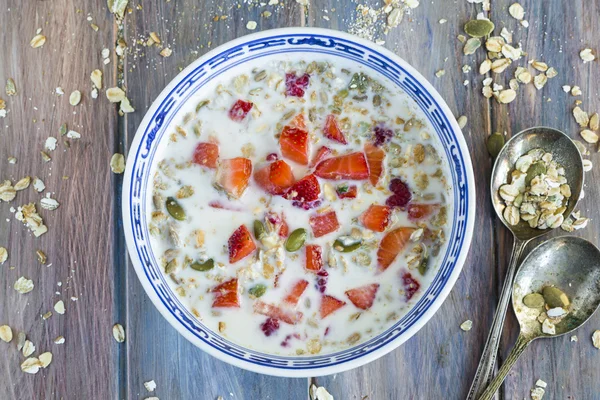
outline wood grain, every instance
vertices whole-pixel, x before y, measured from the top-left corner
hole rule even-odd
[[[526,30],[508,15],[509,0],[493,0],[491,15],[499,30],[506,25],[530,56],[557,68],[560,74],[539,91],[530,85],[520,90],[516,102],[502,106],[481,97],[481,79],[475,72],[484,55],[464,56],[456,37],[467,20],[475,17],[480,7],[466,2],[424,1],[385,37],[385,46],[409,62],[435,86],[455,114],[469,117],[464,132],[475,168],[477,199],[476,231],[469,256],[454,290],[436,315],[414,337],[398,349],[367,366],[332,376],[309,379],[288,379],[268,377],[244,371],[210,357],[182,338],[158,313],[145,294],[127,256],[120,218],[121,176],[112,175],[107,163],[114,151],[125,153],[146,110],[167,83],[183,68],[210,49],[249,32],[245,23],[257,20],[259,30],[289,26],[316,26],[349,31],[356,24],[356,3],[331,0],[312,0],[306,9],[292,0],[273,6],[261,6],[249,1],[149,0],[132,4],[123,26],[129,47],[124,66],[123,84],[137,112],[120,118],[115,107],[102,98],[91,100],[89,73],[96,68],[103,70],[106,87],[116,86],[117,62],[103,65],[100,54],[102,47],[114,50],[118,27],[103,1],[64,2],[0,0],[0,48],[0,83],[14,77],[19,94],[9,98],[0,90],[0,98],[7,100],[8,116],[0,121],[0,180],[38,175],[61,205],[57,211],[40,211],[51,231],[36,240],[8,209],[35,200],[38,204],[41,195],[28,188],[10,204],[0,203],[0,245],[8,248],[11,258],[2,266],[0,322],[26,333],[39,351],[53,351],[53,364],[36,375],[23,374],[19,366],[24,359],[13,344],[0,343],[5,355],[0,362],[0,398],[5,399],[118,399],[149,397],[142,383],[154,379],[158,386],[155,395],[162,399],[214,399],[219,395],[234,399],[306,399],[309,383],[324,385],[338,399],[461,399],[466,395],[491,323],[513,239],[494,215],[487,190],[492,165],[483,143],[491,131],[506,131],[510,135],[530,126],[543,124],[565,130],[577,138],[579,130],[570,114],[575,98],[562,92],[562,84],[579,85],[584,93],[582,108],[591,112],[600,110],[597,81],[599,62],[583,64],[577,53],[587,46],[597,51],[599,2],[576,3],[523,1],[531,26]],[[539,377],[548,382],[548,398],[595,399],[600,391],[600,371],[595,365],[599,353],[591,345],[590,334],[600,327],[598,314],[578,333],[579,343],[571,343],[568,337],[533,343],[508,377],[499,398],[525,398]],[[580,205],[583,215],[594,218],[586,229],[575,233],[598,243],[598,169],[587,174],[586,196]],[[61,138],[50,163],[43,163],[39,154],[48,135],[56,136],[63,121],[83,135],[67,150]],[[499,356],[506,357],[519,330],[510,310]],[[174,53],[168,59],[158,55],[160,49],[139,44],[155,31]],[[22,296],[12,289],[16,279],[23,275],[35,280],[34,292]],[[111,336],[111,325],[120,321],[127,330],[127,342],[118,346]],[[33,49],[28,45],[38,26],[49,39],[43,48]],[[68,312],[43,321],[41,317],[61,298]],[[68,104],[68,94],[77,88],[84,94],[82,103],[74,108]],[[45,251],[52,266],[40,266],[34,254],[37,249]],[[458,328],[466,318],[475,322],[468,334]],[[58,334],[67,338],[63,346],[51,342]],[[61,85],[67,94],[59,98],[52,93]],[[493,77],[506,86],[508,73]],[[91,30],[88,14],[99,27],[98,33]],[[474,71],[465,75],[461,66],[470,65]],[[19,159],[15,166],[7,162],[9,155]],[[368,0],[366,4],[379,8],[377,0]],[[440,68],[446,71],[440,79],[434,75]],[[591,160],[600,162],[595,152]]]
[[[25,358],[17,352],[16,339],[9,344],[0,341],[0,397],[4,399],[30,399],[89,398],[115,398],[117,394],[115,352],[116,344],[112,338],[113,310],[113,265],[112,260],[114,224],[111,218],[114,200],[108,163],[113,151],[117,117],[113,106],[105,101],[90,99],[91,83],[89,77],[92,70],[98,68],[104,72],[106,84],[111,84],[113,65],[103,66],[100,51],[114,42],[113,23],[102,2],[79,2],[77,7],[68,1],[26,2],[3,0],[0,4],[1,48],[0,67],[1,97],[7,101],[8,116],[0,121],[0,178],[15,181],[25,176],[39,176],[45,183],[46,189],[61,205],[56,211],[45,211],[38,205],[42,195],[30,188],[18,194],[14,202],[0,204],[0,245],[8,248],[11,257],[1,268],[2,301],[0,305],[0,324],[9,324],[16,331],[23,331],[36,347],[35,356],[47,350],[54,354],[52,365],[35,375],[24,374],[19,367]],[[50,230],[45,235],[35,239],[8,209],[34,201]],[[68,149],[58,134],[58,127],[64,122],[83,136],[78,140],[72,140]],[[59,137],[58,148],[50,154],[53,160],[45,164],[39,155],[48,136]],[[13,289],[13,284],[22,275],[34,280],[35,290],[22,296]],[[33,49],[28,45],[39,27],[48,40],[42,48]],[[18,92],[17,96],[6,97],[3,85],[10,76],[15,80]],[[76,89],[83,93],[83,101],[76,107],[69,105],[69,93]],[[36,260],[35,251],[39,249],[45,252],[51,265],[43,266]],[[66,304],[66,315],[58,315],[52,308],[59,299]],[[87,19],[88,13],[100,28],[94,33]],[[66,344],[58,345],[52,341],[59,335],[65,336]],[[41,315],[49,311],[55,312],[49,320],[43,322]],[[57,98],[53,93],[59,85],[66,94]],[[9,155],[18,158],[15,166],[7,162]]]

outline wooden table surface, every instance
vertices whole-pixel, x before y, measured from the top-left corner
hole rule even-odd
[[[455,114],[469,117],[464,132],[474,165],[478,196],[476,230],[467,261],[452,293],[435,316],[403,346],[367,366],[337,375],[307,379],[287,379],[264,376],[238,369],[208,356],[180,336],[157,311],[145,294],[128,259],[122,229],[120,202],[122,176],[110,173],[109,160],[114,152],[126,153],[136,129],[154,98],[181,69],[213,47],[250,32],[245,25],[250,19],[258,22],[258,30],[291,26],[316,26],[349,31],[357,19],[356,3],[348,1],[312,0],[307,8],[293,0],[265,6],[250,0],[133,0],[120,27],[103,0],[69,1],[0,0],[0,83],[13,77],[19,93],[10,97],[0,92],[9,112],[0,122],[0,180],[40,176],[49,193],[62,204],[56,211],[43,210],[38,204],[43,195],[30,188],[17,194],[15,201],[0,204],[0,247],[7,247],[10,259],[1,266],[0,322],[26,334],[36,347],[36,354],[50,350],[54,356],[51,366],[32,376],[21,371],[22,357],[14,343],[0,343],[0,399],[141,399],[154,395],[162,399],[306,399],[310,383],[326,386],[336,399],[458,399],[465,398],[491,323],[513,239],[493,213],[487,188],[492,164],[485,147],[485,137],[494,130],[511,134],[535,125],[548,125],[578,136],[578,128],[570,112],[578,98],[586,111],[600,110],[599,63],[583,63],[578,52],[587,46],[598,52],[600,1],[573,2],[523,0],[530,27],[526,29],[508,15],[509,0],[492,0],[490,15],[499,30],[505,25],[529,55],[517,65],[533,59],[543,60],[560,72],[539,92],[531,84],[519,89],[515,102],[505,106],[481,96],[482,78],[476,71],[486,52],[465,57],[457,37],[466,21],[475,17],[482,7],[463,0],[426,0],[384,37],[385,46],[410,63],[435,85]],[[600,399],[600,351],[592,347],[591,333],[600,327],[600,313],[577,332],[577,344],[566,337],[534,342],[509,375],[499,397],[505,399],[525,399],[539,377],[548,382],[547,399]],[[597,244],[600,228],[598,168],[586,174],[585,198],[580,204],[583,215],[593,218],[588,227],[575,233]],[[96,68],[103,72],[105,88],[123,84],[136,111],[123,117],[103,94],[92,100],[90,74]],[[34,201],[50,231],[35,239],[9,209]],[[67,149],[61,137],[49,163],[39,155],[48,136],[59,137],[58,128],[63,123],[82,134]],[[519,329],[510,310],[500,351],[500,362],[510,350]],[[147,48],[135,41],[144,40],[154,31],[174,53],[167,59],[160,56],[158,47]],[[114,50],[121,28],[129,47],[121,71]],[[33,292],[23,295],[12,289],[15,281],[24,275],[36,283]],[[119,321],[128,333],[125,343],[119,344],[112,337],[112,325]],[[58,300],[64,300],[67,313],[42,319]],[[37,50],[28,45],[40,27],[48,42]],[[561,85],[579,85],[584,93],[577,98],[563,92]],[[77,88],[84,95],[80,106],[69,106],[69,94]],[[35,250],[44,250],[51,265],[42,266],[36,259]],[[153,395],[145,390],[142,383],[154,379],[158,387]],[[458,327],[465,319],[473,319],[473,330],[464,332]],[[100,50],[111,49],[110,63],[104,65]],[[511,72],[496,76],[496,81],[507,86]],[[58,335],[66,337],[63,345],[53,343]],[[62,87],[66,95],[56,96],[55,87]],[[467,74],[461,70],[465,63],[474,69]],[[382,4],[374,0],[367,3],[380,10]],[[600,161],[593,148],[593,162]],[[442,68],[445,76],[434,76]]]

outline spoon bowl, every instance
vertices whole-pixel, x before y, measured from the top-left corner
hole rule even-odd
[[[523,262],[515,278],[512,297],[513,307],[521,329],[521,334],[530,338],[559,336],[569,333],[587,321],[598,307],[600,303],[600,251],[591,243],[581,238],[569,236],[563,236],[548,240],[536,247]],[[545,286],[555,286],[561,289],[567,295],[571,302],[569,314],[555,325],[556,334],[552,335],[545,334],[541,330],[541,325],[537,319],[540,310],[528,308],[523,303],[523,298],[529,293],[540,293]]]
[[[504,146],[496,159],[492,172],[491,185],[491,195],[494,208],[499,218],[518,240],[530,240],[549,232],[551,228],[543,229],[531,228],[528,223],[522,220],[516,225],[512,226],[506,222],[503,216],[503,201],[499,194],[499,188],[508,182],[510,174],[518,158],[533,149],[540,148],[553,155],[553,159],[565,168],[565,176],[571,189],[571,196],[568,200],[564,214],[565,218],[573,211],[580,196],[584,180],[583,161],[579,151],[571,139],[561,131],[547,127],[535,127],[520,132],[509,140]]]
[[[600,249],[580,237],[564,236],[551,239],[539,245],[525,259],[515,279],[512,298],[514,310],[520,326],[520,333],[515,345],[499,370],[497,375],[478,400],[491,400],[516,361],[531,342],[538,338],[552,338],[570,333],[585,323],[594,313],[600,304]],[[538,317],[543,309],[529,308],[523,304],[523,298],[528,294],[541,292],[546,286],[555,286],[564,292],[570,300],[567,315],[559,322],[555,324],[555,334],[543,334]]]
[[[466,400],[474,400],[487,386],[493,375],[501,333],[510,298],[513,280],[519,259],[527,244],[533,239],[549,232],[552,228],[543,229],[531,228],[528,222],[521,220],[514,226],[507,223],[503,215],[504,203],[499,194],[499,188],[509,182],[510,175],[519,157],[536,148],[540,148],[553,155],[553,160],[565,168],[565,177],[571,189],[571,196],[565,205],[564,217],[568,218],[575,207],[580,197],[584,179],[583,162],[581,155],[574,143],[567,135],[556,129],[545,127],[535,127],[520,132],[511,138],[505,145],[497,156],[491,176],[491,196],[494,208],[499,218],[506,227],[513,233],[514,241],[512,252],[504,283],[487,341],[468,395]]]

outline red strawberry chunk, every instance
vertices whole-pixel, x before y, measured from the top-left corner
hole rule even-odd
[[[419,289],[420,287],[420,283],[409,273],[407,272],[402,275],[402,281],[407,302],[408,301],[409,301]]]
[[[419,220],[423,218],[427,217],[431,215],[439,208],[439,204],[422,204],[412,203],[408,205],[408,215],[409,219],[414,220]]]
[[[302,113],[297,115],[290,121],[289,126],[292,128],[298,128],[306,131],[306,127],[304,114],[302,114]]]
[[[294,178],[291,167],[283,160],[278,160],[258,170],[254,175],[255,180],[261,188],[271,194],[280,195],[284,193],[294,182]]]
[[[253,308],[255,313],[256,313],[274,318],[286,323],[294,325],[295,324],[302,320],[303,314],[302,312],[291,310],[286,310],[280,307],[263,302],[264,301],[257,300],[254,304]]]
[[[390,222],[391,212],[391,208],[388,206],[377,205],[373,204],[359,217],[359,221],[368,229],[378,232],[382,232],[386,229]]]
[[[337,196],[341,199],[343,199],[348,198],[353,199],[357,197],[357,190],[358,190],[356,185],[337,185],[336,190]]]
[[[332,153],[331,149],[325,146],[323,146],[318,149],[316,154],[312,161],[310,166],[313,167],[319,163]]]
[[[320,271],[323,267],[322,250],[321,246],[317,245],[305,245],[306,251],[305,253],[306,257],[306,262],[305,266],[307,270],[315,272]]]
[[[217,163],[219,156],[219,148],[217,144],[213,143],[205,142],[200,142],[197,146],[194,152],[193,157],[193,163],[213,169],[217,168]]]
[[[376,296],[378,290],[380,285],[375,283],[348,290],[345,293],[352,303],[358,308],[364,310],[368,309],[372,306]]]
[[[323,129],[324,133],[324,136],[331,140],[344,144],[348,144],[347,143],[346,139],[339,127],[336,119],[334,115],[331,114],[326,117],[325,125]]]
[[[386,204],[391,207],[404,207],[408,204],[412,197],[412,195],[406,183],[404,183],[400,178],[393,178],[390,183],[389,188],[394,194],[386,200]]]
[[[308,86],[310,81],[310,74],[305,74],[297,77],[295,73],[286,73],[286,81],[285,79],[286,87],[286,95],[288,96],[303,97]]]
[[[284,127],[279,140],[281,151],[283,156],[302,165],[308,165],[309,161],[308,157],[309,151],[309,136],[307,131],[302,129],[288,126]]]
[[[284,303],[295,306],[297,305],[300,298],[309,284],[309,282],[305,280],[300,280],[295,283],[291,289],[283,300]]]
[[[229,262],[232,264],[244,258],[252,253],[256,250],[256,246],[249,231],[245,225],[241,225],[231,236],[228,241],[229,257]]]
[[[343,301],[329,295],[323,295],[322,300],[320,307],[320,315],[322,319],[326,317],[340,308],[347,304]]]
[[[254,103],[245,101],[240,99],[235,102],[229,111],[229,116],[233,121],[240,122],[245,119],[245,118],[252,108]]]
[[[231,197],[236,199],[241,197],[248,185],[252,172],[252,163],[250,159],[237,157],[239,158],[227,159],[221,161],[217,170],[216,181],[216,185],[227,193]]]
[[[211,290],[215,295],[212,305],[212,307],[240,307],[238,289],[238,282],[237,278],[235,278],[220,284]]]
[[[323,161],[318,164],[315,170],[315,175],[324,179],[339,180],[347,179],[350,180],[364,180],[369,178],[369,168],[364,154],[360,152],[354,152],[346,155],[330,158]]]
[[[369,168],[369,179],[372,185],[376,186],[381,176],[383,169],[383,161],[385,157],[385,152],[381,149],[367,142],[364,147],[366,157]]]
[[[328,212],[314,215],[309,218],[309,223],[312,229],[314,236],[318,238],[332,232],[336,231],[340,227],[335,211],[330,211]]]
[[[404,248],[410,239],[411,234],[416,230],[413,228],[401,227],[388,232],[381,241],[377,253],[378,265],[379,271],[384,271],[391,265],[398,255]]]
[[[312,202],[318,200],[320,193],[320,188],[319,183],[316,177],[312,174],[306,176],[295,183],[291,186],[285,194],[284,197],[289,200],[293,200],[301,202],[306,203]]]

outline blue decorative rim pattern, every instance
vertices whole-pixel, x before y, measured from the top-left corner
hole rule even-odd
[[[149,296],[167,319],[187,338],[211,354],[236,365],[258,372],[289,376],[306,376],[337,372],[363,364],[390,351],[417,331],[439,306],[456,280],[469,246],[473,227],[474,209],[474,188],[471,163],[462,137],[455,121],[449,120],[447,107],[425,80],[408,66],[391,58],[397,58],[385,50],[377,51],[365,42],[346,34],[324,30],[283,29],[254,35],[239,39],[208,54],[183,71],[161,94],[140,125],[129,155],[123,190],[123,215],[128,248],[140,279]],[[181,303],[166,281],[150,248],[146,217],[147,192],[154,155],[169,123],[183,104],[207,83],[226,71],[248,61],[277,54],[278,53],[319,53],[351,60],[383,75],[400,87],[417,103],[434,128],[443,145],[448,161],[452,163],[450,170],[453,189],[453,223],[445,253],[436,276],[427,290],[407,314],[385,332],[357,346],[331,354],[307,357],[287,357],[271,355],[247,349],[225,339],[201,324]]]

